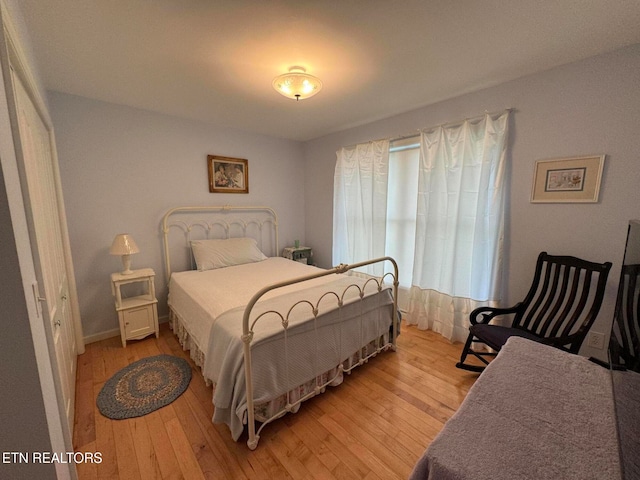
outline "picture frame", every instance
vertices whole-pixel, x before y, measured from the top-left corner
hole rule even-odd
[[[207,157],[209,184],[209,191],[212,193],[249,193],[248,160],[246,159],[228,157],[213,155],[208,155]]]
[[[604,164],[605,155],[592,155],[588,156],[548,159],[536,161],[530,203],[596,203],[598,200]]]

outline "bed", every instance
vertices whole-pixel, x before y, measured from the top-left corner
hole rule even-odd
[[[380,352],[394,349],[398,333],[397,292],[397,265],[389,257],[337,267],[327,270],[279,257],[277,216],[272,209],[265,207],[178,207],[167,212],[162,222],[169,293],[170,325],[182,345],[201,369],[205,380],[213,385],[214,422],[227,424],[235,441],[247,430],[249,449],[257,448],[261,431],[266,425],[289,412],[296,413],[302,402],[342,382],[345,374]],[[353,274],[357,269],[380,264],[386,265],[380,277]]]
[[[413,470],[409,480],[561,479],[596,480],[620,478],[620,463],[610,375],[608,370],[586,358],[519,337],[511,337],[473,386],[461,406],[430,445]]]

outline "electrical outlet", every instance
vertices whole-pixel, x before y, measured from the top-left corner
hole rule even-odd
[[[605,337],[606,336],[602,333],[598,332],[590,332],[588,341],[588,345],[593,348],[600,349],[604,349]]]

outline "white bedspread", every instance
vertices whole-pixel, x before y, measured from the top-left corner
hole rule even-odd
[[[216,384],[213,400],[215,407],[213,422],[229,424],[233,438],[237,440],[242,433],[247,407],[242,336],[242,318],[245,305],[254,294],[266,285],[310,274],[310,267],[281,258],[271,258],[261,262],[205,272],[181,272],[172,275],[169,302],[198,346],[206,355],[203,375]],[[280,317],[273,314],[262,318],[256,327],[252,347],[252,368],[255,403],[268,401],[334,367],[367,343],[387,333],[391,324],[393,304],[390,290],[386,289],[378,295],[370,282],[363,300],[358,302],[358,290],[352,287],[347,290],[344,306],[338,311],[336,297],[328,296],[321,301],[317,323],[307,321],[314,316],[307,304],[297,306],[290,315],[286,346],[283,337]],[[293,304],[300,300],[308,300],[314,303],[330,289],[340,295],[348,285],[365,283],[362,279],[344,275],[330,275],[270,292],[254,308],[254,312],[277,311],[285,314]],[[285,351],[290,361],[285,363]]]
[[[285,280],[310,274],[321,269],[278,257],[273,257],[259,262],[205,271],[192,271],[176,272],[172,274],[169,289],[169,306],[180,315],[181,321],[200,350],[206,353],[208,345],[211,326],[216,318],[223,313],[236,307],[246,305],[253,295],[265,286]],[[299,286],[291,286],[266,295],[265,298],[302,288]],[[323,277],[307,283],[311,286],[326,283],[335,278]]]

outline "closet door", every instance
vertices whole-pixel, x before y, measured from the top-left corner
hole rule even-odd
[[[34,253],[38,258],[34,259],[39,271],[39,285],[34,287],[34,292],[40,299],[40,310],[43,320],[51,323],[52,341],[55,352],[57,372],[64,402],[64,406],[70,431],[73,431],[73,424],[75,389],[75,379],[77,360],[77,345],[69,299],[69,285],[67,277],[55,174],[50,133],[34,105],[18,75],[11,71],[15,93],[21,147],[28,192],[27,208],[31,216],[30,232],[37,246]]]

